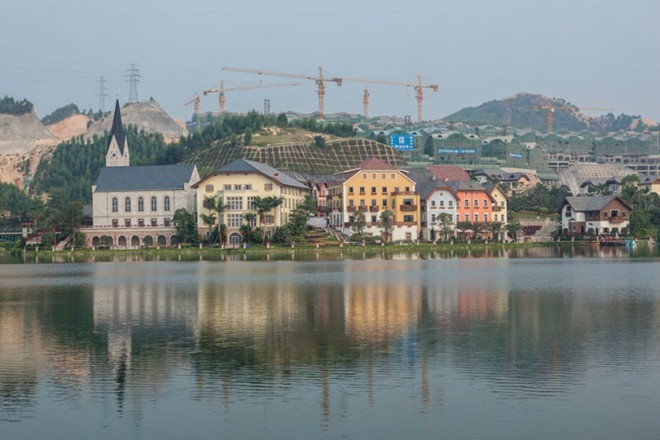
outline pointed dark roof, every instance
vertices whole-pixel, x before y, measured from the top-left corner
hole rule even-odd
[[[113,137],[115,137],[119,148],[122,155],[124,152],[124,147],[126,138],[123,129],[121,117],[119,102],[117,98],[113,119],[113,122],[108,142],[108,147],[109,147]]]

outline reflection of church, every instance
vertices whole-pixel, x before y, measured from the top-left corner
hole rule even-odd
[[[101,171],[92,189],[93,199],[93,226],[81,229],[85,233],[88,246],[106,245],[123,248],[137,248],[145,246],[167,246],[175,244],[175,229],[172,219],[177,209],[184,208],[192,213],[195,209],[195,191],[189,187],[200,179],[195,165],[173,165],[130,166],[130,157],[128,141],[122,126],[119,103],[117,100],[106,156],[106,165]]]

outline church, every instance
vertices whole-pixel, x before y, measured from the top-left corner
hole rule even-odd
[[[190,187],[201,178],[195,166],[183,164],[169,165],[130,166],[130,155],[128,141],[122,126],[120,106],[117,99],[107,148],[106,163],[92,188],[92,226],[80,229],[86,236],[86,246],[97,247],[101,245],[117,248],[125,248],[137,249],[142,247],[171,246],[176,244],[176,233],[172,218],[177,209],[184,208],[194,214],[196,206],[196,190]]]

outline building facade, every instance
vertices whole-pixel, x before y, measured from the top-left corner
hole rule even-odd
[[[217,227],[218,223],[227,225],[227,242],[233,246],[240,245],[242,241],[241,226],[248,223],[244,216],[249,213],[255,214],[256,218],[250,226],[262,228],[266,238],[270,237],[275,229],[287,223],[291,213],[310,193],[309,188],[287,174],[265,164],[243,159],[238,159],[221,168],[193,185],[197,192],[197,211],[198,230],[202,236],[209,232],[209,228]],[[222,202],[227,207],[212,224],[208,225],[203,222],[202,215],[214,215],[213,211],[204,208],[204,201],[208,197]],[[268,197],[281,199],[281,203],[270,211],[259,214],[259,210],[255,202],[256,198],[264,199]]]
[[[437,180],[432,180],[417,184],[417,189],[420,194],[420,209],[422,237],[424,240],[433,241],[451,235],[453,236],[456,228],[456,215],[458,203],[458,199],[453,189],[444,183]]]
[[[176,165],[130,166],[129,146],[122,125],[119,104],[117,100],[106,156],[106,166],[102,169],[92,189],[92,225],[81,229],[86,237],[86,245],[90,247],[103,245],[118,248],[135,248],[155,246],[170,246],[176,244],[176,230],[172,221],[175,212],[182,207],[192,213],[195,208],[195,192],[190,186],[200,178],[195,165]]]
[[[420,230],[419,195],[415,190],[415,182],[408,176],[406,171],[398,169],[377,158],[371,158],[364,161],[355,168],[334,175],[332,180],[328,185],[328,225],[349,236],[353,234],[358,212],[364,215],[364,233],[376,237],[382,234],[381,214],[389,210],[393,215],[391,239],[395,241],[404,240],[418,240]]]
[[[561,214],[562,231],[564,235],[580,235],[589,234],[600,235],[618,233],[629,227],[630,214],[632,210],[629,204],[615,194],[606,196],[591,196],[567,197],[562,207]]]

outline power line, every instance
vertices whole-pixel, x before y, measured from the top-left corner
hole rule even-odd
[[[99,100],[99,108],[102,113],[106,112],[105,111],[105,97],[107,96],[105,92],[107,89],[105,85],[106,83],[105,77],[101,76],[98,81],[99,87],[99,94],[98,92]]]
[[[138,96],[137,88],[137,84],[141,75],[140,76],[139,71],[135,66],[135,64],[131,64],[130,68],[126,72],[127,80],[129,83],[129,94],[128,103],[134,103],[139,101]]]

